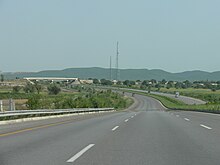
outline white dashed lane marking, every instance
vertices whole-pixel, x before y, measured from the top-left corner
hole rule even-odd
[[[202,124],[200,124],[201,127],[211,130],[212,128]]]
[[[129,119],[126,119],[125,122],[128,122]]]
[[[187,118],[183,118],[185,119],[184,120],[189,121],[191,120]]]
[[[73,157],[66,161],[68,163],[72,163],[85,153],[87,151],[95,145],[96,144],[89,144],[89,145],[73,156]]]
[[[116,126],[111,130],[114,131],[120,127],[118,126]]]

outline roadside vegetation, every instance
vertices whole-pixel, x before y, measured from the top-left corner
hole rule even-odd
[[[218,90],[212,91],[214,90],[199,88],[201,89],[189,88],[184,89],[168,88],[170,89],[165,88],[161,88],[160,91],[160,92],[167,93],[175,94],[175,93],[177,90],[180,94],[181,95],[187,96],[200,99],[208,102],[213,104],[218,103],[220,103],[220,90]]]
[[[7,102],[7,100],[11,98],[15,101],[16,105],[16,109],[28,109],[32,110],[37,109],[60,109],[81,108],[108,108],[123,109],[129,106],[133,103],[133,100],[124,96],[121,94],[114,92],[110,90],[96,90],[89,86],[84,86],[80,85],[76,86],[68,87],[64,84],[55,84],[57,83],[49,84],[43,84],[39,83],[33,84],[27,83],[24,87],[19,86],[15,86],[10,88],[8,86],[7,88],[1,87],[0,90],[0,98],[3,102]]]
[[[70,85],[64,82],[56,83],[51,84],[50,82],[35,82],[35,84],[30,84],[20,85],[12,87],[0,87],[0,98],[2,100],[11,98],[15,100],[17,109],[52,109],[79,108],[84,108],[89,107],[93,108],[100,107],[112,107],[118,109],[122,109],[131,104],[133,102],[126,97],[111,91],[94,89],[92,85]],[[220,81],[197,81],[191,82],[187,80],[182,82],[161,80],[162,81],[150,80],[136,80],[112,81],[104,79],[99,80],[97,79],[89,79],[92,80],[95,87],[100,86],[105,86],[125,88],[139,89],[144,90],[149,92],[144,94],[155,98],[159,100],[167,107],[171,109],[191,110],[204,111],[219,113],[220,109]],[[177,91],[180,95],[188,96],[200,99],[206,101],[207,103],[203,105],[188,105],[174,99],[164,96],[156,95],[151,93],[151,91],[155,91],[159,92],[175,94]]]
[[[105,91],[100,91],[92,90],[92,92],[86,92],[74,94],[60,94],[56,96],[52,95],[48,97],[48,95],[35,95],[29,98],[27,102],[27,107],[30,109],[59,109],[80,108],[110,108],[121,109],[125,108],[130,105],[130,100],[117,93],[112,92],[111,90]]]
[[[181,95],[187,96],[200,99],[207,102],[209,104],[220,104],[220,81],[198,81],[190,82],[187,80],[182,82],[168,81],[164,80],[160,81],[153,80],[149,80],[139,81],[141,80],[133,81],[126,80],[124,81],[113,85],[111,86],[125,88],[139,89],[149,91],[154,91],[166,93],[175,94],[177,91]]]
[[[161,101],[167,108],[172,109],[186,110],[199,111],[207,112],[220,113],[220,81],[197,81],[191,82],[187,80],[182,82],[161,80],[162,81],[157,81],[153,79],[151,80],[143,80],[145,81],[138,80],[134,81],[132,80],[118,81],[113,84],[108,83],[108,86],[124,88],[138,89],[148,91],[148,93],[139,93],[145,95],[152,97]],[[153,94],[152,95],[151,91],[155,91],[160,92],[174,94],[179,91],[180,96],[182,95],[200,99],[206,102],[206,104],[202,105],[188,105],[176,99],[173,99],[169,97]],[[107,82],[102,80],[103,81],[96,81],[96,85],[106,85],[106,83],[104,84],[101,82]],[[134,92],[137,93],[139,92]]]

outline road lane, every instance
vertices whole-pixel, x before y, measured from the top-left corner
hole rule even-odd
[[[214,128],[214,132],[220,136],[220,115],[218,114],[207,113],[201,112],[185,111],[174,111],[176,110],[172,111],[175,115],[177,115],[181,118],[189,118],[191,120],[192,124],[198,125],[203,124],[201,125],[205,125],[212,128],[213,130]]]
[[[148,97],[135,95],[135,104],[130,107],[127,111],[94,115],[78,116],[70,117],[70,122],[65,123],[14,134],[7,136],[0,137],[0,165],[15,165],[19,164],[26,165],[37,165],[42,164],[53,165],[72,164],[68,160],[74,160],[74,164],[101,164],[115,164],[120,165],[135,164],[139,165],[146,164],[170,165],[175,164],[191,164],[198,165],[209,164],[219,164],[220,160],[218,153],[220,153],[220,143],[218,130],[220,125],[216,124],[216,116],[209,117],[208,115],[201,114],[197,116],[196,113],[191,115],[181,111],[172,111],[173,115],[165,111],[165,110],[158,101]],[[29,124],[33,127],[52,123],[60,122],[64,120],[60,119],[46,120],[8,125],[0,129],[0,134],[9,131],[14,131],[25,128],[28,128]],[[200,126],[202,125],[211,127],[216,126],[211,130]],[[186,122],[184,118],[190,119],[190,122]],[[205,119],[210,122],[208,125],[205,121]],[[117,126],[116,131],[111,130]],[[77,159],[72,159],[78,154]],[[86,150],[90,144],[94,144]]]
[[[177,98],[176,99],[175,94],[166,93],[151,91],[152,94],[155,94],[164,96],[179,100],[185,103],[186,104],[192,105],[196,104],[197,105],[201,104],[205,104],[206,102],[202,100],[195,98],[190,97],[181,95]],[[119,89],[123,90],[125,89],[127,90],[140,92],[147,93],[149,92],[145,90],[136,89],[122,88],[121,88]]]
[[[75,165],[80,165],[85,164],[89,165],[100,164],[110,165],[114,164],[121,165],[132,165],[136,164],[141,165],[180,165],[218,165],[220,161],[219,154],[220,150],[219,146],[220,142],[219,137],[215,136],[210,132],[208,132],[203,128],[184,121],[172,115],[158,111],[145,111],[136,116],[133,120],[129,122],[125,125],[121,126],[119,130],[113,134],[110,135],[101,141],[96,142],[96,146],[75,162]]]
[[[77,152],[84,145],[92,143],[92,141],[98,140],[106,135],[109,131],[115,124],[119,125],[124,120],[129,117],[131,112],[124,112],[120,113],[116,113],[111,115],[106,115],[102,117],[98,117],[80,121],[66,123],[41,129],[37,129],[32,131],[25,132],[3,137],[0,137],[0,160],[6,164],[39,164],[40,160],[41,164],[62,164],[65,159],[66,162],[66,158]]]
[[[175,99],[182,101],[187,104],[192,105],[196,104],[197,105],[201,104],[205,104],[206,102],[202,100],[195,98],[190,97],[181,95],[177,98],[176,98],[174,94],[165,93],[159,92],[150,92],[152,93],[160,95],[169,97]]]
[[[106,113],[102,115],[87,115],[86,117],[78,116],[80,119],[75,118],[74,116],[73,120],[64,124],[60,124],[45,128],[32,130],[24,132],[12,134],[9,136],[0,137],[0,155],[1,165],[8,164],[19,164],[26,165],[45,164],[49,165],[52,164],[56,164],[60,165],[66,162],[67,157],[69,157],[74,153],[76,153],[84,146],[100,139],[105,137],[115,125],[119,125],[136,113],[140,112],[133,112],[131,108],[129,111],[118,112],[114,113]],[[57,121],[60,122],[60,117],[59,119],[36,121],[32,123],[33,122],[15,124],[4,126],[0,132],[3,133],[13,131],[11,132],[16,132],[23,128],[28,129],[28,124],[31,124],[31,128],[32,127],[36,127],[47,124],[54,123]],[[146,101],[143,101],[143,97],[139,97],[139,99],[134,106],[138,109],[142,108]],[[71,119],[71,117],[67,119]]]

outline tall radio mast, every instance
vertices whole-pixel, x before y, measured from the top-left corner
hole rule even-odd
[[[116,59],[116,80],[119,80],[120,79],[119,66],[119,42],[117,42],[117,46]]]

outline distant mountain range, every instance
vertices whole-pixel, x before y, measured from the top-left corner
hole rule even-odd
[[[172,73],[164,71],[165,70],[155,69],[150,70],[148,69],[120,69],[120,79],[123,80],[147,80],[154,79],[159,80],[166,79],[164,80],[182,81],[187,80],[191,81],[202,80],[208,80],[219,81],[220,79],[220,71],[214,72],[208,72],[197,70],[193,71],[189,71],[177,73]],[[92,67],[88,68],[70,68],[62,70],[48,70],[37,72],[22,72],[8,73],[4,73],[6,79],[11,79],[29,77],[75,77],[83,79],[93,78],[102,79],[102,78],[106,79],[110,79],[110,70],[106,68]],[[114,68],[112,71],[112,78],[115,79],[116,71]]]

